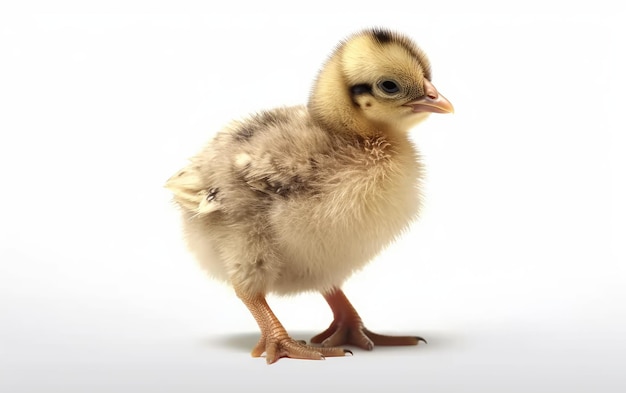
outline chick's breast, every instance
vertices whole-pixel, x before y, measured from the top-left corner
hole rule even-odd
[[[253,291],[287,293],[309,290],[324,291],[339,285],[353,272],[372,258],[415,218],[419,205],[418,187],[421,175],[421,168],[414,147],[405,135],[361,137],[351,133],[330,132],[317,126],[311,119],[306,107],[291,107],[260,113],[246,120],[234,123],[221,132],[168,183],[184,213],[183,223],[189,247],[208,271],[238,287]]]

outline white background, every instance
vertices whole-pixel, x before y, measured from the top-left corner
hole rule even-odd
[[[626,295],[624,151],[624,16],[595,3],[590,10],[571,2],[567,9],[553,3],[505,7],[473,2],[460,5],[383,2],[318,9],[313,3],[243,4],[180,8],[175,15],[159,1],[135,6],[59,5],[1,9],[0,29],[0,392],[194,392],[235,391],[244,385],[262,391],[318,391],[322,388],[438,392],[623,392],[626,388]],[[162,183],[228,120],[256,110],[306,102],[314,75],[340,38],[368,26],[387,26],[412,36],[431,57],[435,86],[455,104],[455,115],[434,115],[413,133],[428,169],[425,213],[408,234],[347,283],[345,290],[372,331],[425,336],[430,344],[406,348],[378,348],[320,362],[283,359],[271,367],[248,355],[259,334],[255,322],[230,288],[209,278],[199,269],[181,242],[177,214]],[[291,298],[270,298],[270,304],[295,339],[307,339],[327,326],[332,316],[320,295],[306,294]]]

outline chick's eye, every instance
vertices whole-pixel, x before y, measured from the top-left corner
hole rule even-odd
[[[400,89],[397,83],[391,80],[384,80],[379,83],[379,85],[380,89],[384,92],[389,94],[393,94],[398,92],[401,90]]]

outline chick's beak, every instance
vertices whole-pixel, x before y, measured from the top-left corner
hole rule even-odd
[[[445,113],[453,113],[454,109],[452,105],[444,96],[440,94],[431,82],[424,78],[424,83],[425,93],[423,97],[417,100],[410,102],[404,105],[407,106],[412,107],[414,113],[422,112]]]

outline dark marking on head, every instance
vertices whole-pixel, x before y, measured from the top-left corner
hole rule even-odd
[[[356,100],[356,97],[361,95],[368,94],[372,95],[372,86],[369,84],[358,84],[351,87],[350,90],[353,103],[356,106],[361,107],[360,103]]]
[[[386,30],[377,28],[372,30],[372,35],[376,40],[377,42],[381,44],[385,44],[393,41],[393,37],[392,33]]]
[[[408,37],[383,28],[376,28],[369,30],[369,34],[378,44],[383,45],[395,44],[400,46],[419,62],[423,68],[425,77],[430,80],[431,78],[430,62],[422,50]]]
[[[372,86],[369,84],[359,84],[351,87],[350,89],[352,96],[354,96],[364,94],[371,94],[372,92]]]
[[[369,101],[368,100],[365,104],[366,107],[371,107],[372,105],[373,104]]]

